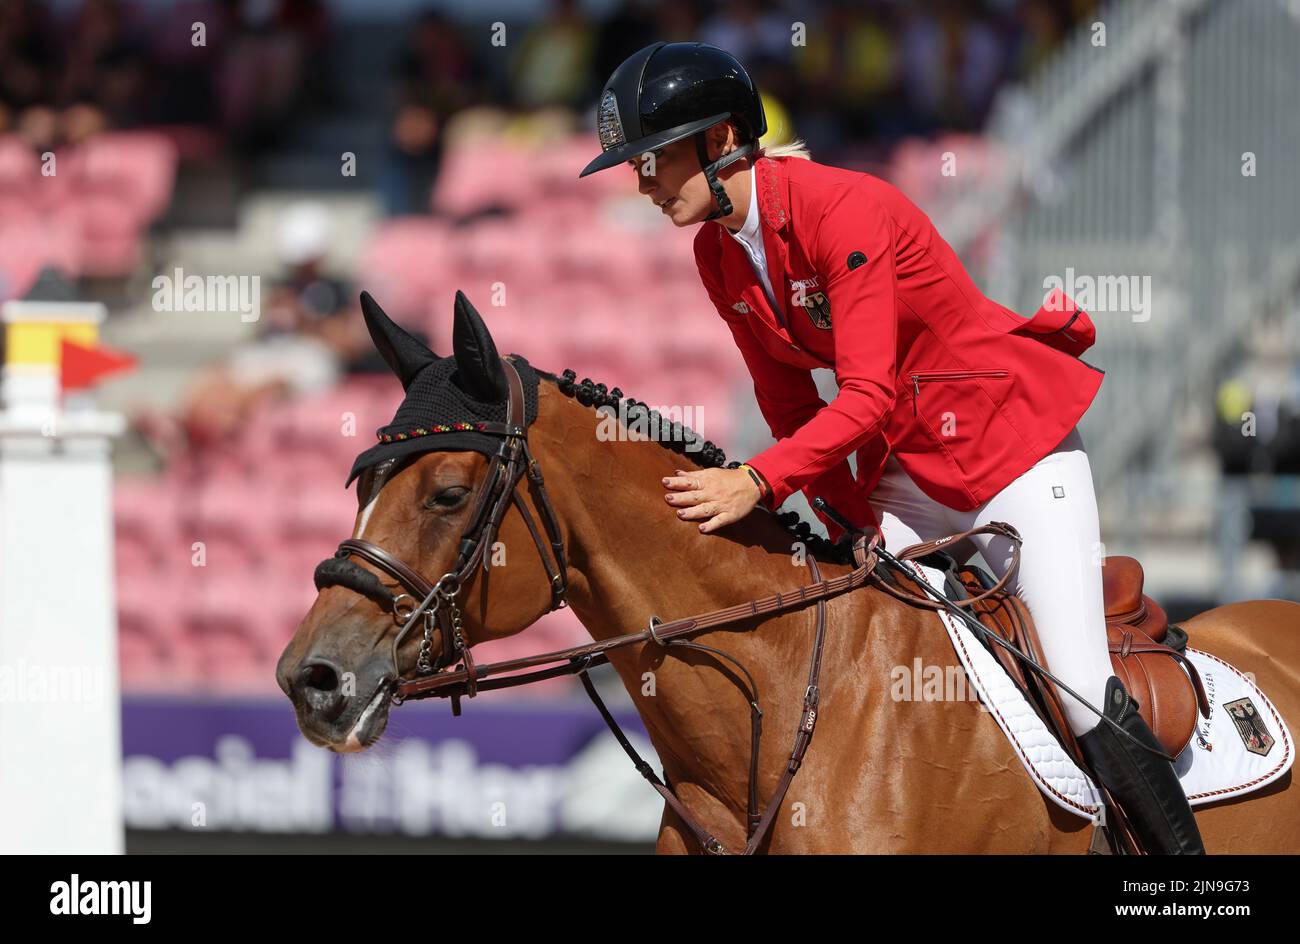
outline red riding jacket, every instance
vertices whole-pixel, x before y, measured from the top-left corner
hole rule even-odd
[[[868,501],[890,452],[927,496],[953,509],[969,510],[986,501],[1050,452],[1078,422],[1100,389],[1102,372],[1077,358],[1096,338],[1090,318],[1058,292],[1029,320],[984,297],[926,215],[893,186],[867,174],[786,158],[757,160],[755,185],[770,281],[782,311],[773,311],[743,248],[716,222],[701,226],[694,243],[699,273],[714,305],[731,330],[753,378],[758,405],[778,442],[749,461],[772,486],[765,504],[776,509],[796,489],[825,500],[860,528],[879,523]],[[834,368],[840,392],[829,405],[819,397],[810,370],[816,367]],[[857,479],[851,472],[846,457],[857,451]]]

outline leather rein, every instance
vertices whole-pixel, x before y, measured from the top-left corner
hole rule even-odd
[[[562,534],[538,464],[528,448],[523,386],[517,371],[508,356],[501,359],[508,386],[507,417],[505,423],[484,423],[480,430],[503,438],[490,461],[483,488],[478,491],[453,569],[433,583],[376,544],[353,538],[340,542],[335,558],[358,557],[382,571],[404,588],[386,599],[400,628],[392,644],[393,675],[388,682],[395,705],[410,699],[449,697],[455,716],[461,714],[460,697],[474,697],[478,692],[516,687],[553,677],[576,674],[614,736],[640,772],[690,830],[707,854],[727,854],[731,852],[689,812],[673,791],[638,754],[599,695],[587,672],[609,662],[610,651],[645,644],[701,651],[734,664],[747,680],[751,722],[746,854],[754,854],[769,835],[777,813],[810,745],[818,715],[821,671],[826,629],[826,600],[870,583],[902,600],[934,608],[933,602],[892,587],[878,574],[880,533],[870,536],[847,527],[852,534],[853,569],[835,578],[823,579],[816,559],[807,557],[813,580],[800,588],[665,623],[653,615],[644,629],[565,649],[483,665],[475,664],[464,632],[456,597],[478,567],[488,567],[485,557],[511,503],[521,512],[548,575],[552,597],[550,611],[566,607],[567,567]],[[757,684],[744,665],[727,653],[682,637],[804,607],[816,603],[816,626],[802,710],[787,763],[767,804],[760,810],[757,791],[762,712]],[[942,545],[974,533],[998,533],[1013,538],[1015,562],[995,586],[976,597],[952,602],[964,608],[1001,590],[1015,572],[1019,557],[1019,535],[1008,525],[994,523],[965,533],[907,548],[890,561],[922,558]],[[424,629],[414,678],[401,676],[397,651],[413,628],[422,621]],[[546,533],[544,538],[516,487],[526,474]],[[317,588],[340,585],[375,596],[318,569]],[[441,650],[435,660],[432,654],[434,629],[440,630]]]

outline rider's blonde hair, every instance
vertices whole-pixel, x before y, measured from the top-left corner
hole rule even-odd
[[[800,138],[793,138],[789,140],[762,146],[757,146],[748,159],[751,164],[758,159],[763,157],[774,158],[782,158],[786,157],[811,160],[811,154],[804,140]],[[743,140],[737,122],[733,120],[729,122],[736,134],[738,140]],[[773,129],[769,129],[769,133],[765,137],[771,138]]]
[[[764,147],[759,147],[754,154],[755,159],[762,157],[775,158],[789,157],[810,160],[811,155],[806,144],[802,139],[797,138],[788,142]]]

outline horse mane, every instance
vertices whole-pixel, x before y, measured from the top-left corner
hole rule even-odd
[[[579,382],[573,369],[566,369],[558,375],[533,366],[537,375],[554,384],[565,395],[588,407],[609,407],[619,416],[625,416],[630,420],[644,418],[649,428],[651,441],[688,459],[700,468],[738,468],[740,461],[728,461],[724,451],[711,441],[704,440],[701,448],[687,451],[686,445],[701,442],[700,435],[680,421],[664,422],[658,413],[643,402],[625,396],[618,387],[611,388],[585,377]],[[853,564],[851,547],[847,544],[835,544],[812,530],[812,525],[794,511],[771,513],[760,505],[776,522],[804,545],[808,553],[823,561],[844,564]]]

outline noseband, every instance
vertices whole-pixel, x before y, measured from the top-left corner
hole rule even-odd
[[[468,681],[462,693],[474,697],[477,677],[469,643],[465,640],[457,595],[483,561],[511,503],[518,509],[533,539],[549,579],[552,611],[565,606],[567,564],[560,527],[543,481],[543,475],[528,446],[523,385],[517,370],[508,356],[501,360],[508,387],[506,422],[484,422],[475,425],[479,431],[501,437],[500,447],[491,457],[482,488],[478,491],[453,569],[432,584],[411,567],[373,542],[352,538],[340,542],[335,557],[341,559],[356,556],[383,571],[406,591],[391,596],[390,603],[395,619],[403,626],[392,642],[392,686],[394,700],[400,704],[411,681],[402,677],[398,661],[398,649],[415,625],[423,621],[423,637],[415,668],[419,676],[430,677],[461,661]],[[526,474],[546,532],[545,539],[515,486]],[[440,630],[441,652],[435,660],[432,655],[434,628]],[[450,694],[454,714],[460,715],[460,690]],[[341,581],[318,577],[318,588]]]

